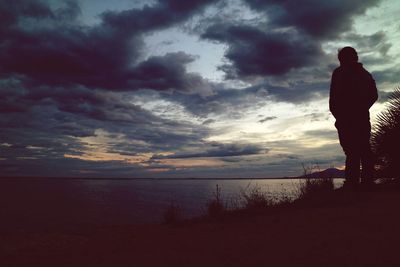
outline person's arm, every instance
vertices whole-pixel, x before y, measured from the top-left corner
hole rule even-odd
[[[378,98],[378,94],[376,85],[375,81],[372,76],[373,75],[369,75],[370,79],[369,85],[368,88],[369,97],[368,102],[368,109],[376,102]]]
[[[332,114],[335,118],[337,118],[338,112],[338,103],[337,96],[338,92],[337,83],[337,74],[335,70],[332,74],[330,88],[330,89],[329,108]]]

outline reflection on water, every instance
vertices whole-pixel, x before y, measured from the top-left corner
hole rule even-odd
[[[73,179],[0,179],[0,225],[3,230],[12,227],[24,228],[28,226],[57,227],[61,225],[94,224],[119,224],[142,223],[155,223],[160,222],[162,215],[171,203],[177,204],[180,208],[185,217],[197,216],[205,213],[205,205],[213,196],[217,184],[222,188],[222,198],[227,202],[238,199],[242,191],[257,187],[277,198],[283,194],[296,197],[299,179],[277,179],[267,180],[263,179],[243,180],[98,180]],[[335,179],[335,186],[339,187],[344,179]]]

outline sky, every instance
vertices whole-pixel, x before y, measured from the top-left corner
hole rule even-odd
[[[332,71],[338,66],[337,49],[350,45],[358,51],[360,61],[376,80],[380,100],[370,109],[372,125],[384,107],[388,96],[397,86],[400,72],[399,23],[400,2],[393,0],[278,1],[274,0],[162,0],[156,1],[132,0],[99,1],[93,0],[21,0],[0,2],[0,177],[32,176],[61,177],[182,178],[251,178],[297,176],[302,174],[302,165],[343,168],[345,157],[339,144],[333,118],[328,109],[329,85]]]

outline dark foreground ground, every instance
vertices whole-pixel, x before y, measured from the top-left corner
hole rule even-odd
[[[242,214],[229,216],[218,220],[202,220],[186,222],[175,226],[159,225],[131,225],[107,227],[89,225],[49,229],[7,232],[0,232],[0,266],[400,266],[400,193],[391,192],[351,193],[336,191],[330,196],[320,197],[306,203],[302,203],[256,215]]]

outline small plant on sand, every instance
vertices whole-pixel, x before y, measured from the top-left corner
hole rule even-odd
[[[217,183],[216,187],[216,191],[214,193],[213,199],[207,203],[207,212],[210,217],[215,218],[220,217],[226,210],[226,209],[222,202],[221,193],[221,188],[220,188]]]
[[[249,184],[246,189],[241,191],[241,195],[243,202],[243,207],[246,209],[254,209],[267,208],[272,206],[276,204],[266,193],[262,191],[260,187],[256,186],[249,189]]]
[[[304,175],[303,174],[304,180],[300,181],[298,189],[299,191],[299,199],[302,199],[331,192],[334,190],[334,186],[333,179],[332,177],[317,177],[315,178],[311,176],[313,170],[317,168],[319,170],[319,166],[306,167],[302,164]]]
[[[174,225],[178,223],[182,220],[181,212],[179,206],[171,202],[169,207],[168,208],[165,212],[163,216],[163,223],[166,224],[170,225]]]

